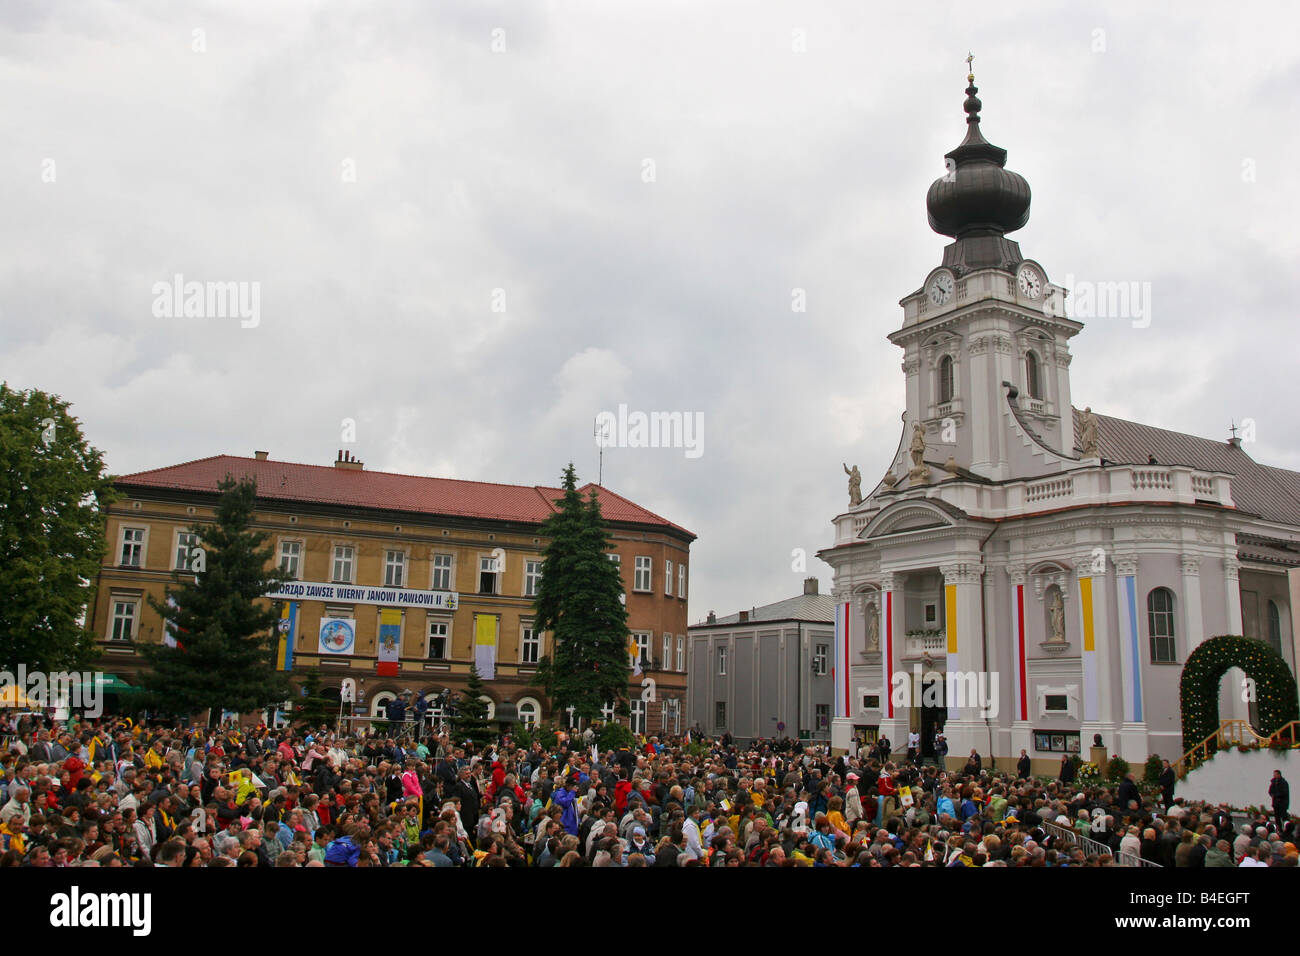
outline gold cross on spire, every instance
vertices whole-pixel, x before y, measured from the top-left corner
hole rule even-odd
[[[973,55],[969,50],[966,60],[968,67],[968,82],[973,83],[974,78],[973,75]]]

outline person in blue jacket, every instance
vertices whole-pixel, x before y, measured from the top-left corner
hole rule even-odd
[[[562,811],[561,823],[568,834],[576,836],[579,832],[579,828],[575,805],[577,797],[577,781],[571,776],[563,789],[555,791],[552,795],[552,802],[561,807]]]

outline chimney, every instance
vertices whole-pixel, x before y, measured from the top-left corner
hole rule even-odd
[[[262,450],[257,450],[254,454],[256,460],[263,461],[268,459],[269,452]]]
[[[716,623],[716,616],[715,612],[711,610],[708,614],[706,620],[706,624],[712,624]]]
[[[354,457],[350,452],[340,449],[337,457],[334,463],[334,468],[353,470],[362,470],[364,466],[362,462]]]
[[[750,612],[743,610],[739,612],[739,623],[748,623],[750,616]]]
[[[807,577],[804,582],[804,595],[817,595],[819,592],[819,582],[817,577]]]

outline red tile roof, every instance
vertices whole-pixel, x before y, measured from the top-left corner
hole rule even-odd
[[[563,489],[543,486],[523,486],[409,475],[221,455],[119,477],[115,481],[118,487],[215,493],[219,482],[228,474],[237,479],[247,476],[256,480],[259,499],[310,504],[323,504],[431,515],[475,518],[539,524],[556,509],[555,503],[563,494]],[[595,486],[604,517],[610,521],[660,526],[694,539],[695,534],[603,487]],[[588,483],[579,488],[584,497],[594,484]]]

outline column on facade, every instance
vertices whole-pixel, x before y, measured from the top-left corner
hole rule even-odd
[[[1118,753],[1132,764],[1145,760],[1148,752],[1147,728],[1144,709],[1141,634],[1139,627],[1139,598],[1136,581],[1138,556],[1126,554],[1113,557],[1116,570],[1115,590],[1119,629],[1118,652],[1120,660],[1122,704],[1122,721],[1119,731]]]
[[[1078,585],[1082,667],[1084,690],[1082,733],[1085,747],[1094,734],[1102,734],[1104,742],[1111,746],[1109,739],[1117,726],[1111,702],[1113,698],[1111,680],[1114,647],[1109,634],[1107,606],[1105,554],[1100,548],[1075,555],[1074,564]]]
[[[1007,567],[1010,590],[1010,632],[1012,639],[1012,682],[1013,686],[1011,732],[1011,754],[1018,758],[1021,749],[1029,751],[1032,743],[1032,728],[1027,668],[1028,656],[1028,645],[1025,586],[1027,569],[1023,566]]]
[[[946,636],[946,665],[948,716],[944,730],[952,757],[964,759],[973,747],[987,752],[989,740],[985,721],[991,707],[992,686],[990,676],[984,670],[981,595],[981,577],[984,569],[980,563],[972,561],[943,566]]]
[[[1239,577],[1240,563],[1234,554],[1223,558],[1226,618],[1224,634],[1240,635],[1244,633]],[[1228,668],[1220,690],[1220,719],[1250,720],[1250,705],[1237,690],[1246,676],[1242,669]],[[1187,613],[1181,616],[1189,637],[1186,650],[1188,656],[1206,637],[1201,622],[1197,620],[1197,639],[1192,642],[1193,626],[1190,620],[1194,613],[1188,584],[1194,586],[1199,608],[1200,586],[1198,570],[1200,564],[1190,556],[1184,555],[1182,561],[1184,603]]]
[[[882,688],[880,734],[888,737],[895,747],[906,741],[909,728],[909,714],[905,709],[896,706],[893,693],[893,678],[901,652],[902,618],[903,614],[901,577],[892,572],[882,572],[880,584],[880,616],[881,684]]]
[[[1227,615],[1225,634],[1240,635],[1244,633],[1239,578],[1240,563],[1235,555],[1226,555],[1223,560],[1223,569]]]
[[[852,697],[849,686],[850,678],[849,662],[852,630],[855,619],[860,619],[860,614],[854,611],[851,595],[846,590],[836,590],[833,594],[835,605],[835,619],[833,657],[831,674],[834,691],[833,715],[831,729],[832,747],[848,749],[852,746]]]

